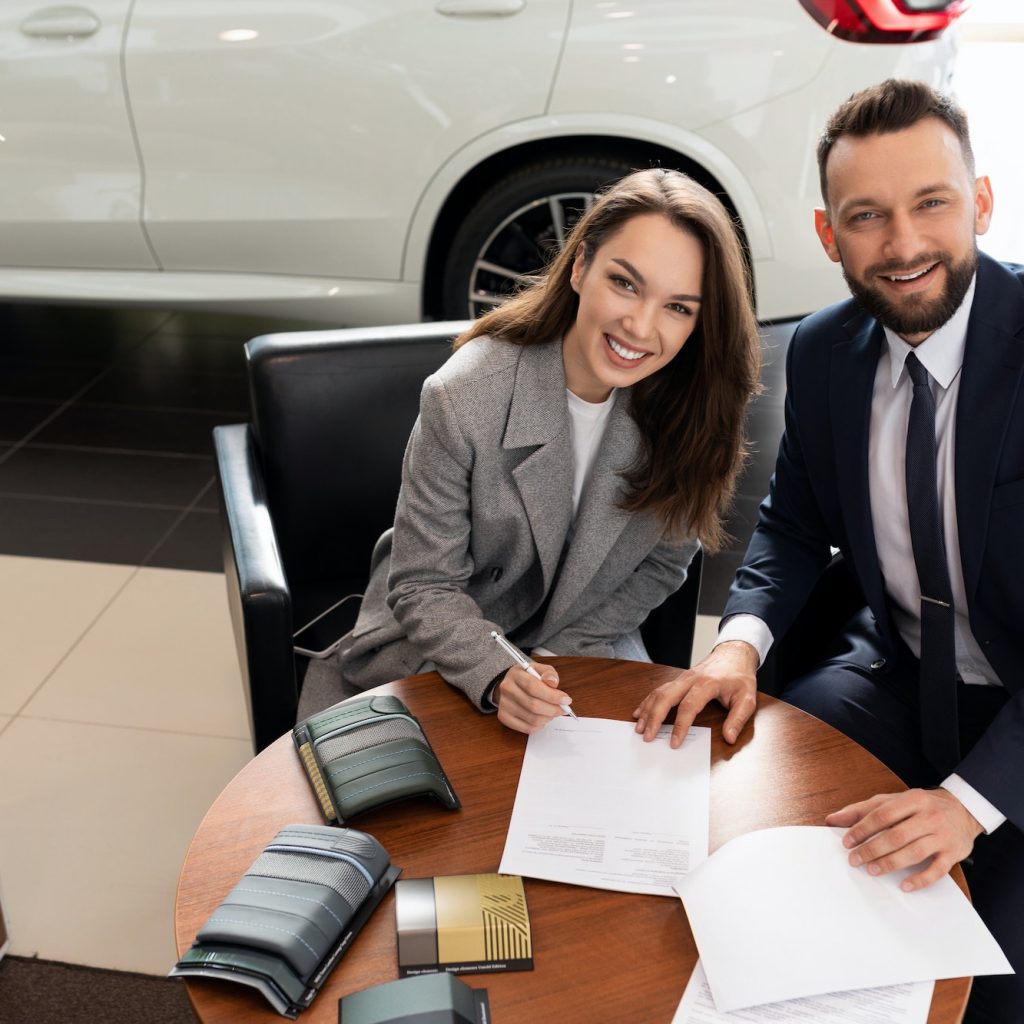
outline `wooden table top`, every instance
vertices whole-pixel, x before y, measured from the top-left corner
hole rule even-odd
[[[698,954],[679,899],[619,893],[525,879],[533,935],[535,970],[505,975],[464,975],[469,985],[487,987],[496,1024],[612,1024],[669,1024]],[[447,811],[431,799],[412,799],[363,814],[351,824],[377,837],[407,878],[496,871],[501,857],[527,737],[470,708],[464,697],[431,672],[379,688],[400,697],[420,721],[463,805],[460,811]],[[712,727],[710,851],[744,832],[776,825],[821,824],[827,812],[876,793],[902,791],[906,786],[866,751],[824,723],[769,697],[759,695],[758,714],[734,748],[724,743],[720,730],[725,715],[717,705],[703,712],[696,723]],[[259,754],[228,784],[200,824],[183,863],[175,904],[175,934],[179,956],[190,946],[197,931],[274,835],[288,823],[323,823],[288,734]],[[578,658],[552,659],[579,715],[626,720],[651,687],[669,679],[678,670],[638,663]],[[340,996],[398,977],[394,893],[386,897],[301,1019],[306,1024],[335,1024]],[[184,982],[202,1024],[264,1024],[281,1019],[257,992],[240,986],[199,979]],[[928,1024],[958,1024],[970,989],[969,978],[937,982]],[[959,867],[953,877],[967,890]]]

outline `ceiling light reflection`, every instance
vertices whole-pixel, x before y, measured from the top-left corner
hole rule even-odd
[[[222,41],[227,42],[239,42],[250,41],[259,37],[259,32],[252,29],[239,28],[239,29],[226,30],[218,34],[218,38]]]

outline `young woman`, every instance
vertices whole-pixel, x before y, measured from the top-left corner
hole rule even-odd
[[[631,174],[604,192],[575,226],[563,251],[535,283],[480,319],[456,341],[453,357],[424,384],[419,415],[407,448],[395,523],[377,544],[358,621],[338,650],[346,693],[433,667],[481,709],[524,733],[541,728],[571,701],[552,667],[537,664],[541,680],[517,667],[490,637],[494,629],[533,654],[612,656],[648,660],[638,630],[649,612],[681,585],[698,543],[713,551],[723,542],[722,517],[742,462],[744,409],[758,385],[760,349],[742,254],[727,212],[713,195],[682,173],[655,168]]]

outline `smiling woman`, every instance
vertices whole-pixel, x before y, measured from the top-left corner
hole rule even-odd
[[[741,251],[729,215],[713,195],[680,172],[652,169],[631,174],[602,194],[580,220],[544,276],[478,321],[455,342],[456,354],[424,385],[418,419],[407,447],[395,524],[378,542],[359,619],[332,663],[314,663],[313,672],[335,672],[343,693],[376,685],[430,665],[484,711],[496,709],[503,724],[527,733],[541,728],[571,702],[550,666],[518,667],[489,637],[495,630],[535,653],[648,659],[638,631],[650,611],[681,585],[700,542],[713,550],[722,542],[721,518],[745,455],[742,430],[745,407],[758,385],[760,348]]]

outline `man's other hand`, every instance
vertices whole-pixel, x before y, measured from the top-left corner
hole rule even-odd
[[[728,641],[716,646],[708,656],[694,668],[682,671],[677,677],[653,689],[635,710],[632,716],[637,719],[636,732],[642,733],[645,742],[653,741],[671,708],[678,706],[670,743],[674,749],[680,746],[695,718],[712,700],[716,700],[729,711],[723,726],[723,736],[727,742],[734,743],[756,708],[756,671],[760,659],[754,647],[743,641]]]
[[[926,887],[945,875],[953,866],[970,854],[976,838],[983,830],[980,824],[952,794],[942,789],[926,790],[914,789],[900,794],[882,794],[845,807],[827,816],[826,825],[849,828],[842,842],[850,850],[849,861],[852,866],[864,866],[871,875],[881,875],[930,860],[922,870],[905,878],[900,887],[907,892]]]

